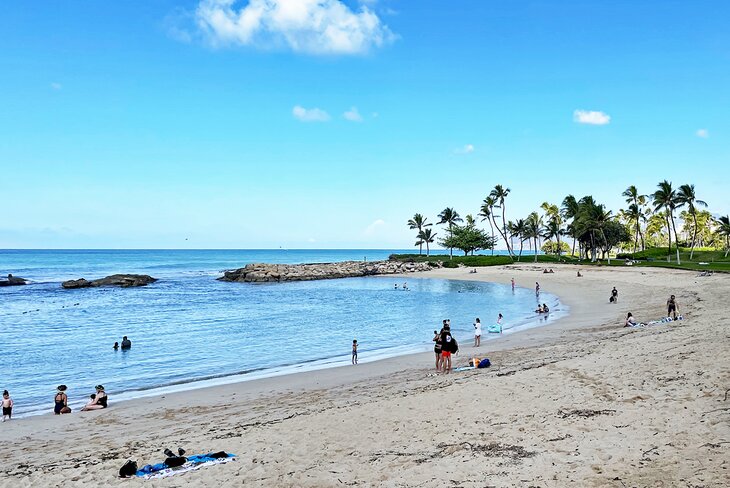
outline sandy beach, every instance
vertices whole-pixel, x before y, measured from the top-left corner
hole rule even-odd
[[[513,276],[519,286],[530,288],[539,280],[543,291],[555,294],[572,309],[569,316],[556,323],[484,343],[477,351],[470,346],[471,338],[458,337],[462,346],[454,365],[463,367],[471,356],[490,357],[492,368],[438,375],[433,372],[433,353],[411,355],[350,367],[335,368],[116,403],[106,410],[61,416],[43,415],[0,424],[0,486],[244,486],[454,486],[705,487],[730,485],[730,319],[727,314],[730,274],[698,278],[697,273],[653,268],[583,268],[583,278],[577,278],[575,266],[553,266],[555,274],[542,274],[543,266],[523,263],[506,267],[479,268],[475,275],[464,269],[430,271],[421,277],[508,282]],[[118,469],[129,458],[141,465],[162,461],[165,447],[196,453],[224,450],[238,455],[237,461],[159,480],[118,479]],[[663,317],[668,296],[675,293],[685,320],[643,328],[622,328],[624,318],[630,310],[641,322]],[[620,291],[618,304],[607,303],[613,285]],[[438,324],[424,324],[426,336]]]

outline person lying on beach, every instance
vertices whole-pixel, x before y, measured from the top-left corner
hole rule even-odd
[[[107,408],[108,397],[106,394],[102,385],[96,385],[96,394],[91,396],[93,397],[90,400],[80,411],[86,411],[103,409]]]
[[[68,398],[66,393],[67,387],[66,385],[59,385],[57,388],[57,392],[54,398],[54,414],[58,415],[63,414],[71,413],[71,409],[67,406]]]

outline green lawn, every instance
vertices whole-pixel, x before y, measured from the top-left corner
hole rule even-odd
[[[709,250],[696,250],[692,261],[689,260],[689,249],[680,248],[680,255],[681,265],[666,261],[667,248],[656,248],[637,253],[634,266],[647,267],[659,267],[703,271],[730,272],[730,256],[725,259],[723,251]],[[442,262],[445,268],[455,268],[460,265],[472,267],[518,264],[529,264],[534,262],[534,255],[523,255],[520,261],[512,260],[509,256],[499,255],[454,256],[452,260],[446,255],[441,254],[428,256],[415,254],[395,254],[390,256],[390,260],[437,263]],[[563,255],[559,261],[556,255],[538,255],[537,263],[544,264],[549,264],[558,262],[583,266],[605,266],[609,265],[607,260],[601,260],[595,263],[583,260],[579,260],[575,257]],[[613,258],[609,266],[626,266],[625,259]],[[676,260],[676,252],[671,259]],[[698,264],[704,262],[708,264]]]

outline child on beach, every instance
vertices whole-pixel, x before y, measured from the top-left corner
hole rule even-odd
[[[442,350],[441,335],[438,331],[434,330],[434,337],[432,340],[435,344],[434,343],[435,362],[436,370],[437,372],[441,370],[441,354]]]
[[[7,420],[11,420],[12,414],[13,401],[9,394],[8,390],[3,390],[2,405],[3,418],[2,422],[5,422],[7,416]]]
[[[352,364],[354,365],[358,364],[357,349],[358,345],[357,340],[353,340],[352,347]]]
[[[475,321],[474,325],[475,331],[475,338],[474,347],[479,347],[480,345],[481,333],[482,332],[481,327],[481,323],[479,318],[476,318]]]

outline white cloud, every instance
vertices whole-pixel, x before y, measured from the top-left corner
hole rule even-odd
[[[366,228],[364,232],[365,235],[371,235],[375,233],[378,229],[379,228],[385,225],[385,221],[382,219],[377,219]]]
[[[368,52],[371,48],[380,47],[394,40],[396,36],[381,21],[379,17],[366,6],[362,6],[356,12],[340,0],[249,0],[243,3],[236,0],[201,0],[197,8],[196,17],[198,25],[214,46],[229,45],[241,45],[268,48],[287,47],[293,51],[311,54],[356,54]]]
[[[475,149],[474,145],[470,144],[466,144],[466,145],[462,147],[455,150],[455,153],[460,154],[468,154],[473,153]]]
[[[295,118],[303,122],[325,122],[330,120],[330,116],[326,111],[316,108],[307,109],[301,106],[297,105],[292,109],[292,113]]]
[[[51,84],[50,82],[50,87],[54,90],[60,90],[62,89],[62,85],[61,84],[56,82],[52,82]]]
[[[573,116],[573,120],[578,123],[582,124],[597,125],[606,125],[610,123],[611,117],[607,114],[601,111],[575,110]]]
[[[343,117],[347,120],[353,122],[362,122],[363,118],[356,107],[350,107],[352,108],[348,111],[344,112]]]
[[[709,138],[709,131],[706,129],[699,129],[696,131],[696,135],[701,138],[705,139]]]

